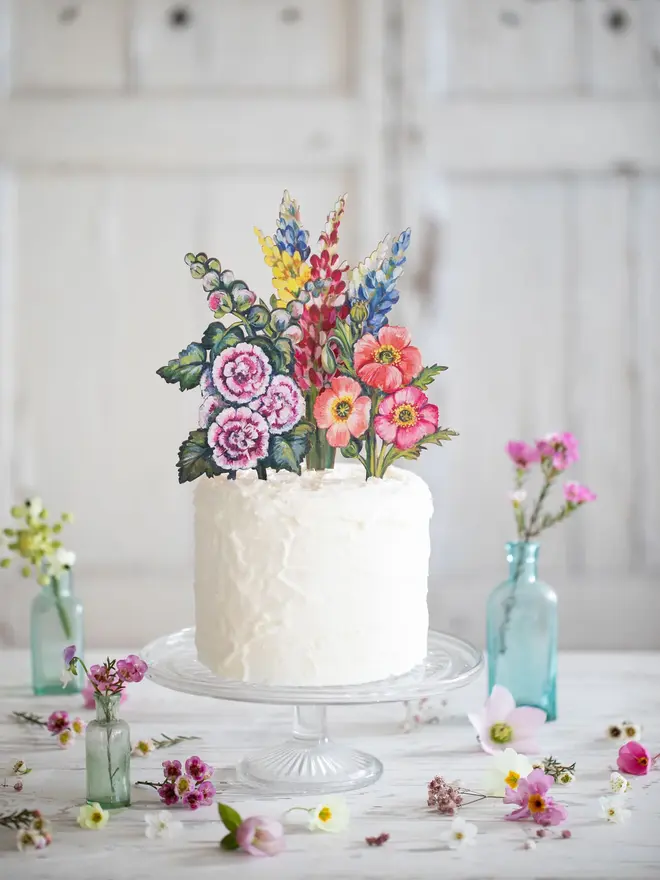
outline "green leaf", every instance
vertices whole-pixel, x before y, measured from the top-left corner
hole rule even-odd
[[[245,340],[250,344],[254,345],[262,349],[262,350],[271,364],[275,368],[275,372],[277,372],[277,366],[279,362],[279,356],[274,347],[274,343],[269,339],[262,336],[250,336]]]
[[[221,322],[214,322],[207,327],[202,339],[202,344],[211,350],[212,357],[216,357],[220,352],[227,348],[237,344],[244,340],[243,328],[239,325],[234,325],[230,327],[225,327]]]
[[[262,305],[254,305],[246,312],[246,318],[255,331],[263,329],[268,324],[270,314],[267,308]]]
[[[272,435],[270,443],[268,465],[276,470],[286,470],[301,474],[301,463],[310,447],[309,435],[308,431],[301,435],[293,434],[294,430],[282,435]]]
[[[238,812],[226,804],[218,803],[218,812],[221,820],[229,832],[231,837],[242,822],[242,819]]]
[[[285,337],[281,337],[274,342],[274,346],[279,356],[277,359],[279,369],[276,371],[289,373],[290,372],[294,362],[294,354],[293,347],[289,339]]]
[[[164,378],[167,383],[174,384],[179,383],[181,391],[196,387],[199,383],[206,360],[206,348],[198,343],[191,343],[179,353],[179,357],[168,361],[167,365],[157,370],[157,374]]]
[[[187,439],[181,445],[179,449],[178,464],[179,482],[183,483],[192,481],[203,475],[210,477],[224,472],[213,460],[211,448],[207,445],[207,432],[201,428],[190,433]]]
[[[233,851],[239,849],[239,845],[236,840],[234,832],[229,832],[220,842],[220,846],[223,850],[228,851]]]
[[[305,437],[316,430],[316,425],[312,422],[304,420],[301,420],[295,427],[288,432],[288,436],[296,438]]]
[[[438,374],[449,369],[445,366],[434,365],[423,368],[419,375],[413,380],[411,384],[423,390],[427,390],[430,385]]]

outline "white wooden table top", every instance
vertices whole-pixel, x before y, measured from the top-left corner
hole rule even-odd
[[[478,747],[464,711],[481,705],[485,695],[484,679],[451,696],[441,725],[428,725],[407,734],[401,731],[402,705],[330,709],[331,734],[382,758],[386,771],[377,785],[347,796],[353,815],[348,830],[338,835],[309,832],[302,827],[287,835],[287,850],[272,860],[221,852],[217,844],[224,832],[214,808],[176,812],[184,824],[182,835],[171,841],[148,841],[144,835],[144,812],[160,808],[155,792],[135,788],[132,808],[113,815],[102,831],[79,830],[75,820],[84,796],[84,743],[62,752],[41,730],[20,726],[8,717],[11,710],[28,710],[43,715],[60,708],[77,712],[82,701],[77,697],[32,698],[27,690],[28,660],[26,652],[0,652],[0,760],[4,767],[21,756],[34,768],[20,794],[0,788],[0,808],[40,808],[54,822],[54,842],[47,850],[20,854],[15,849],[15,832],[0,828],[0,876],[5,880],[69,880],[72,876],[113,880],[196,878],[359,878],[379,880],[412,880],[450,876],[454,878],[660,878],[660,769],[635,780],[629,803],[633,815],[625,825],[611,825],[599,817],[598,796],[608,794],[609,773],[614,767],[617,749],[602,733],[610,722],[624,717],[644,724],[643,744],[660,753],[660,653],[565,654],[560,658],[559,720],[542,729],[543,755],[553,754],[566,763],[577,760],[577,779],[570,788],[556,787],[555,794],[568,808],[572,839],[540,839],[534,851],[521,848],[527,832],[537,828],[531,823],[508,823],[501,818],[511,809],[494,800],[463,808],[460,813],[479,827],[476,847],[457,854],[444,849],[439,839],[451,820],[426,808],[426,784],[435,773],[478,789],[489,759]],[[146,682],[134,687],[123,713],[131,726],[133,739],[161,734],[199,734],[203,740],[133,759],[133,778],[157,779],[164,756],[183,758],[194,752],[216,767],[216,780],[231,779],[230,769],[246,750],[278,742],[288,735],[291,715],[287,708],[235,704],[177,694]],[[260,799],[234,788],[224,793],[220,785],[218,797],[231,803],[245,816],[260,813],[277,817],[294,802],[286,799]],[[368,847],[363,838],[386,831],[392,837],[382,848]],[[310,806],[314,799],[304,798],[294,801]]]

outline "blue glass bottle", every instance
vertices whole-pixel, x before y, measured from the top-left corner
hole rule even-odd
[[[77,675],[64,689],[60,678],[64,667],[63,654],[64,648],[72,644],[76,645],[78,656],[83,657],[83,604],[73,595],[71,570],[65,569],[56,577],[51,578],[48,584],[43,586],[32,602],[30,619],[33,692],[37,695],[71,693],[80,692],[85,682],[85,676]]]
[[[491,592],[487,605],[487,642],[489,681],[489,694],[495,684],[506,687],[512,694],[518,706],[533,706],[546,711],[548,721],[556,719],[557,633],[557,595],[551,587],[537,578],[537,564],[539,544],[530,542],[511,542],[506,545],[509,577]]]

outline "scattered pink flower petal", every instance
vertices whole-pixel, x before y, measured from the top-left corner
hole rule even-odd
[[[273,856],[281,852],[285,847],[283,827],[280,822],[266,817],[256,816],[244,819],[235,832],[236,841],[241,849],[251,855],[258,856]]]
[[[516,707],[513,696],[507,689],[499,685],[495,685],[481,712],[468,714],[468,718],[476,730],[482,750],[490,754],[511,747],[520,753],[531,754],[539,751],[535,738],[538,730],[545,723],[546,713],[534,707]]]
[[[623,773],[640,776],[648,774],[653,762],[651,756],[647,749],[637,741],[630,741],[623,745],[619,750],[617,761],[618,769]]]

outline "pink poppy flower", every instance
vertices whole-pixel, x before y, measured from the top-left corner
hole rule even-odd
[[[399,449],[410,449],[424,438],[438,429],[439,413],[437,406],[428,403],[428,397],[416,386],[409,386],[398,390],[381,401],[374,425],[377,435],[387,443],[392,443]]]
[[[244,819],[235,832],[236,841],[241,849],[251,855],[258,856],[274,856],[281,852],[285,847],[283,827],[280,822],[265,817],[255,816]]]
[[[422,370],[422,362],[420,350],[410,345],[411,338],[407,328],[387,325],[379,331],[377,338],[370,334],[366,334],[357,341],[354,350],[354,365],[360,379],[368,385],[390,393],[410,383]]]
[[[253,467],[259,459],[266,457],[268,453],[269,436],[268,425],[264,417],[245,406],[237,409],[229,407],[221,411],[208,429],[208,443],[213,451],[213,458],[219,466],[228,470],[239,470]]]
[[[536,447],[543,459],[552,458],[552,463],[554,468],[559,471],[563,471],[572,464],[578,461],[579,455],[578,444],[576,439],[570,432],[558,432],[549,435],[542,439],[536,442]]]
[[[480,744],[484,751],[491,754],[509,747],[514,748],[518,753],[533,754],[539,751],[535,738],[538,730],[545,722],[546,714],[543,710],[532,707],[517,707],[513,697],[507,689],[499,685],[495,685],[481,712],[468,714],[468,718],[477,732]]]
[[[367,396],[360,396],[362,390],[360,384],[351,378],[341,376],[333,379],[330,388],[321,392],[314,405],[314,416],[318,426],[327,430],[326,436],[330,446],[337,448],[346,447],[352,437],[359,437],[368,429],[371,403]]]
[[[243,342],[222,351],[215,359],[212,368],[213,381],[217,389],[226,400],[238,403],[246,403],[264,393],[268,385],[272,371],[271,365],[262,349],[255,345]]]
[[[296,382],[288,376],[276,375],[273,379],[263,396],[251,402],[250,407],[261,414],[268,423],[271,433],[276,434],[284,433],[294,427],[303,416],[305,408],[304,399]]]
[[[576,482],[568,482],[563,485],[564,498],[570,503],[578,505],[596,500],[597,496],[587,487]]]
[[[622,746],[619,751],[617,761],[618,769],[623,773],[631,775],[646,775],[651,768],[653,761],[647,749],[637,741],[630,741]]]
[[[539,449],[522,441],[508,441],[506,448],[506,452],[519,469],[526,469],[529,464],[540,461],[541,455]]]
[[[567,809],[546,794],[554,782],[552,776],[544,774],[543,770],[535,769],[526,778],[519,780],[516,790],[507,786],[504,797],[504,803],[511,804],[517,804],[519,808],[505,817],[508,821],[516,821],[531,818],[538,824],[545,825],[558,825],[567,818]]]

